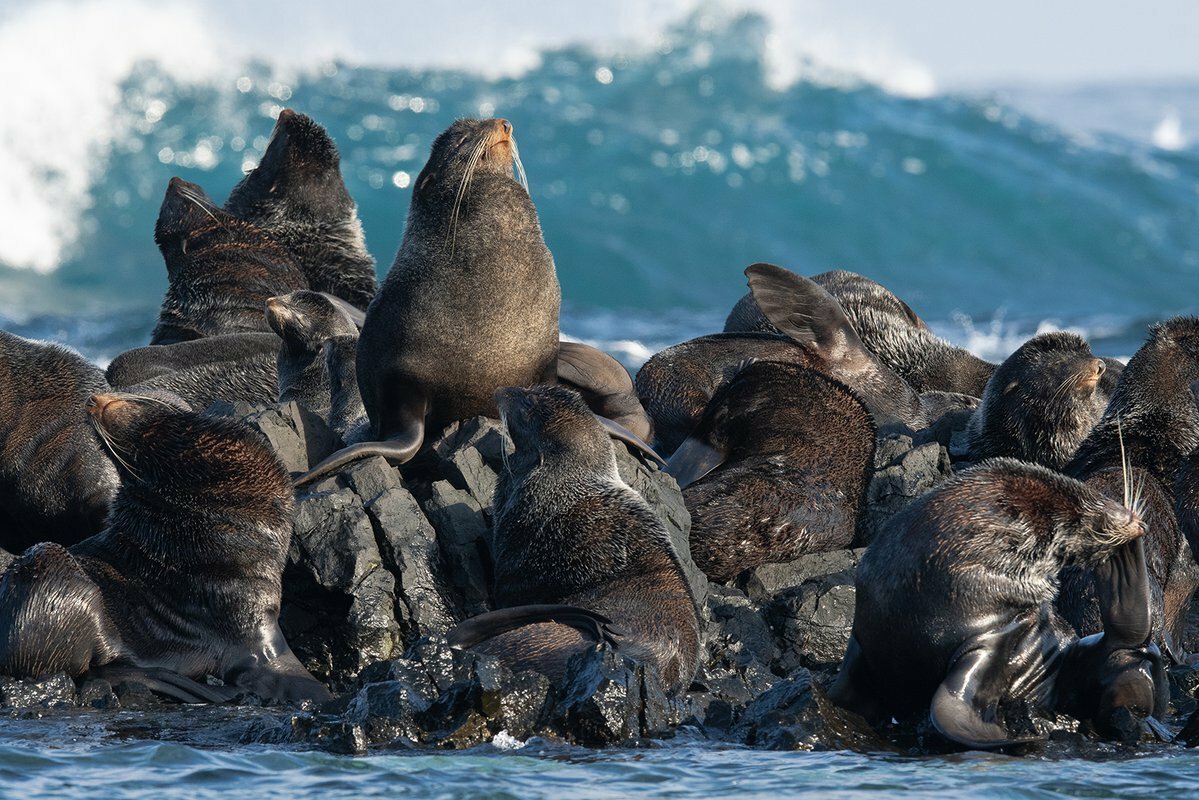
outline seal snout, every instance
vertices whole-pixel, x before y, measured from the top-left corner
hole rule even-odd
[[[117,411],[127,403],[127,399],[121,395],[108,393],[100,393],[91,396],[86,403],[86,412],[98,423],[111,422],[113,413]]]

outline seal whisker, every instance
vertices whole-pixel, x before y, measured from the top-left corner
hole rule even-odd
[[[529,191],[529,186],[526,173],[521,160],[517,144],[515,138],[511,138],[510,143],[513,163],[517,172],[518,181],[527,192]]]
[[[456,243],[457,224],[462,203],[470,187],[478,163],[487,147],[487,138],[482,138],[474,147],[469,158],[463,174],[450,216],[449,229],[447,238],[451,257],[452,257]]]

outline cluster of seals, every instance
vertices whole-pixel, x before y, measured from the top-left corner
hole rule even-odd
[[[48,542],[31,547],[0,579],[0,673],[35,676],[61,672],[117,679],[134,678],[159,691],[187,702],[227,700],[242,692],[279,700],[327,699],[327,689],[307,673],[288,647],[278,626],[282,571],[291,538],[293,500],[290,480],[268,443],[241,422],[195,414],[167,397],[109,393],[92,396],[87,411],[119,467],[122,483],[112,503],[106,530],[69,548]],[[208,675],[221,679],[225,686],[208,686]]]
[[[364,311],[376,293],[375,261],[367,250],[355,203],[347,190],[340,172],[340,157],[335,144],[324,128],[307,116],[290,109],[281,110],[270,141],[258,165],[233,189],[224,207],[227,212],[268,232],[290,252],[312,290],[331,294]]]
[[[672,454],[667,471],[677,478],[693,520],[690,538],[692,558],[712,581],[726,582],[761,564],[787,562],[809,552],[823,552],[851,546],[875,450],[875,426],[864,404],[844,385],[800,365],[757,361],[740,369],[713,397],[693,434]]]
[[[577,393],[564,387],[544,386],[528,389],[509,388],[496,393],[502,417],[515,448],[496,487],[492,547],[495,564],[495,595],[499,610],[470,619],[451,634],[452,643],[498,656],[515,670],[532,669],[560,679],[570,655],[601,640],[614,641],[622,653],[655,666],[668,693],[680,692],[690,684],[698,663],[699,623],[696,604],[665,529],[645,500],[619,478],[612,440]]]
[[[934,725],[945,737],[966,747],[991,748],[1042,738],[1036,731],[1021,730],[1005,722],[1005,711],[1015,704],[1046,713],[1065,706],[1076,716],[1104,725],[1118,704],[1135,701],[1134,710],[1145,716],[1162,710],[1164,681],[1142,682],[1144,661],[1155,671],[1160,663],[1148,641],[1150,634],[1147,579],[1139,541],[1146,529],[1136,513],[1077,481],[1040,466],[1009,459],[997,459],[968,470],[913,502],[889,523],[866,551],[856,575],[856,603],[852,637],[830,699],[874,722],[928,710]],[[1056,576],[1065,562],[1106,569],[1108,626],[1099,637],[1079,643],[1073,629],[1055,612]]]
[[[119,475],[83,409],[90,395],[108,388],[101,370],[70,349],[56,344],[30,341],[0,330],[0,452],[0,547],[17,553],[38,542],[51,541],[73,544],[101,530],[110,502],[119,487]]]
[[[261,229],[220,209],[198,186],[174,177],[168,187],[155,229],[155,239],[166,264],[169,284],[150,344],[166,344],[226,334],[270,330],[264,316],[264,303],[270,297],[309,287],[306,279],[285,247]]]
[[[938,391],[979,397],[995,369],[993,365],[935,335],[909,305],[884,286],[864,276],[843,269],[812,275],[811,280],[822,287],[838,302],[865,346],[919,393]],[[724,328],[726,332],[751,331],[774,333],[780,332],[764,314],[751,292],[740,299],[728,316]]]

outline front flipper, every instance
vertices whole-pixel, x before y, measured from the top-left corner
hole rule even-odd
[[[676,479],[681,490],[699,480],[722,464],[727,459],[727,453],[713,446],[700,437],[693,435],[686,439],[673,453],[667,463],[665,471]]]
[[[1094,570],[1094,578],[1103,628],[1103,641],[1109,651],[1124,648],[1140,648],[1148,644],[1152,631],[1151,608],[1151,592],[1142,537],[1117,548],[1108,560]]]
[[[611,620],[599,614],[580,607],[556,604],[533,604],[500,609],[475,616],[461,623],[447,634],[448,643],[456,649],[469,649],[482,642],[504,633],[528,625],[551,622],[570,626],[585,634],[596,642],[604,641],[615,647],[620,633],[611,627]]]
[[[208,703],[224,703],[233,699],[240,692],[232,686],[210,686],[163,668],[144,668],[127,665],[115,665],[111,664],[88,671],[89,677],[102,679],[114,685],[124,681],[138,682],[144,685],[154,693],[185,703],[195,704]]]
[[[347,316],[360,331],[365,321],[365,312],[349,303],[341,298],[325,292],[319,292],[324,297],[339,310]]]
[[[1012,685],[1009,658],[1020,655],[1003,646],[1007,637],[1000,635],[981,638],[954,659],[947,675],[935,692],[930,709],[930,715],[935,728],[949,740],[973,749],[989,749],[1026,742],[1037,741],[1037,737],[1012,737],[998,716],[999,704],[1007,697]]]
[[[596,413],[595,418],[605,429],[610,437],[629,445],[659,465],[665,467],[667,463],[646,441],[619,423]]]

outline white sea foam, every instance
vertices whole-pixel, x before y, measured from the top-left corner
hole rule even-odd
[[[101,169],[116,131],[115,113],[121,82],[139,60],[154,59],[171,73],[202,80],[212,75],[221,59],[199,7],[128,0],[78,3],[48,2],[29,5],[8,16],[0,26],[0,106],[5,111],[0,119],[0,218],[5,220],[4,234],[0,238],[0,263],[42,271],[52,271],[79,234],[80,216],[88,203],[90,182]]]
[[[1151,135],[1151,140],[1154,145],[1162,150],[1175,151],[1184,149],[1187,145],[1187,141],[1183,133],[1180,117],[1176,108],[1168,108],[1163,117],[1154,128]]]
[[[489,77],[518,75],[538,64],[543,51],[580,41],[601,53],[638,53],[660,45],[663,31],[689,14],[718,25],[748,11],[763,13],[771,22],[766,52],[772,85],[781,86],[797,80],[844,81],[854,74],[898,93],[920,95],[933,91],[928,71],[900,55],[879,35],[831,14],[836,5],[824,1],[738,0],[722,5],[694,0],[614,0],[608,3],[572,5],[568,14],[556,0],[515,0],[506,4],[461,2],[450,6],[370,0],[332,10],[324,0],[247,4],[240,0],[15,0],[0,13],[0,175],[1,265],[47,272],[55,269],[78,241],[93,179],[104,167],[113,142],[124,134],[117,111],[121,84],[138,61],[151,60],[180,82],[202,83],[231,76],[251,56],[286,70],[310,70],[334,58],[351,64],[465,68]],[[161,116],[163,109],[153,106],[145,112]],[[202,167],[202,151],[193,161]]]

